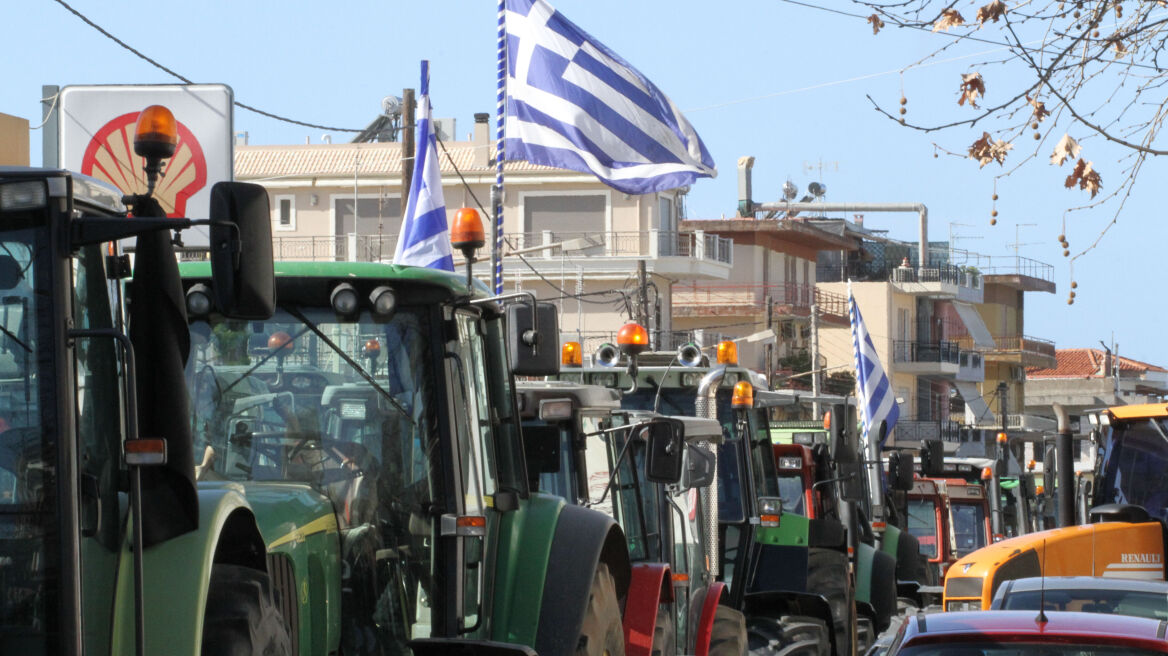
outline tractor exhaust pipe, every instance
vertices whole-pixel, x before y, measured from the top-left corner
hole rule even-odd
[[[715,577],[719,574],[720,566],[718,547],[719,528],[717,515],[718,497],[717,470],[718,466],[716,445],[712,445],[712,450],[715,455],[715,482],[708,487],[711,512],[706,513],[704,530],[706,534],[706,543],[713,553],[708,554],[710,575]],[[716,392],[726,373],[726,365],[719,365],[712,368],[699,382],[695,404],[695,416],[700,417],[717,419]]]
[[[1074,483],[1074,463],[1072,446],[1073,442],[1068,414],[1065,408],[1058,403],[1051,404],[1057,420],[1057,432],[1055,453],[1057,517],[1057,527],[1075,526],[1075,509],[1076,491]]]

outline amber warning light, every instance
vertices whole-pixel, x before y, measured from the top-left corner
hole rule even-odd
[[[582,366],[582,352],[580,342],[569,341],[562,344],[561,357],[561,364],[564,366],[572,366],[577,367]]]
[[[736,343],[732,341],[722,341],[717,346],[716,359],[718,363],[732,366],[737,364],[738,360],[737,349]]]
[[[753,406],[753,387],[748,381],[741,381],[735,384],[732,394],[731,406],[735,408],[749,408]]]
[[[631,354],[639,354],[648,348],[648,334],[645,328],[635,323],[628,323],[621,327],[618,333],[617,338],[618,345],[623,352]]]

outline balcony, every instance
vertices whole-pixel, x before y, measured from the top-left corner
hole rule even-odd
[[[893,344],[893,360],[896,364],[894,369],[898,372],[918,375],[955,376],[959,373],[961,350],[957,343],[948,341],[932,342],[924,342],[895,340]]]
[[[653,229],[646,232],[590,232],[546,231],[505,235],[508,250],[536,249],[526,257],[559,258],[561,251],[570,256],[635,257],[647,258],[678,257],[732,264],[733,240],[701,232],[666,232]],[[540,245],[548,245],[547,250],[538,250]]]
[[[1032,432],[1054,432],[1057,428],[1057,423],[1054,419],[1028,414],[1006,414],[1006,427],[1007,431]],[[993,431],[1000,431],[1002,427],[1001,414],[989,414],[980,418],[975,418],[964,415],[954,415],[952,419],[967,424],[972,428]]]
[[[766,316],[768,299],[774,308],[775,318],[810,318],[812,304],[817,306],[821,320],[839,325],[848,325],[847,298],[840,294],[819,290],[813,285],[800,283],[768,284],[726,284],[693,282],[676,284],[671,288],[674,317],[738,316],[762,318]]]
[[[902,293],[977,303],[983,302],[983,278],[977,267],[954,263],[954,257],[966,258],[972,254],[944,249],[930,248],[927,265],[921,269],[917,264],[917,251],[902,248],[893,252],[904,257],[890,256],[889,251],[880,251],[885,254],[870,260],[852,260],[845,263],[817,267],[817,282],[842,282],[850,279],[859,282],[890,282]]]
[[[1007,337],[993,336],[995,345],[992,351],[976,347],[970,337],[962,337],[955,340],[965,349],[982,350],[986,361],[1023,367],[1050,368],[1057,366],[1056,349],[1054,342],[1044,339],[1028,336],[1020,336]]]
[[[273,256],[276,261],[339,261],[388,262],[392,261],[396,245],[397,235],[349,235],[347,236],[273,236]]]
[[[887,447],[919,448],[922,440],[941,440],[946,443],[945,451],[950,452],[956,451],[956,446],[961,440],[961,423],[949,420],[901,418],[896,424],[892,437]]]

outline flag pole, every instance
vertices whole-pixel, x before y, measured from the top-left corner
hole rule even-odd
[[[491,253],[492,285],[495,295],[503,294],[502,261],[503,233],[503,194],[504,176],[503,172],[504,152],[506,81],[507,68],[506,61],[506,0],[498,0],[497,59],[496,174],[496,181],[491,194],[495,238]]]

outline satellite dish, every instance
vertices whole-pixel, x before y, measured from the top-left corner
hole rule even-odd
[[[826,192],[826,186],[821,183],[817,182],[811,182],[808,187],[808,190],[810,194],[817,198],[820,198],[824,196]]]
[[[382,97],[381,103],[382,113],[387,116],[393,118],[399,117],[402,113],[402,98],[392,95]]]
[[[784,183],[782,189],[782,193],[784,198],[789,201],[794,199],[798,193],[798,187],[792,182],[789,180]]]

